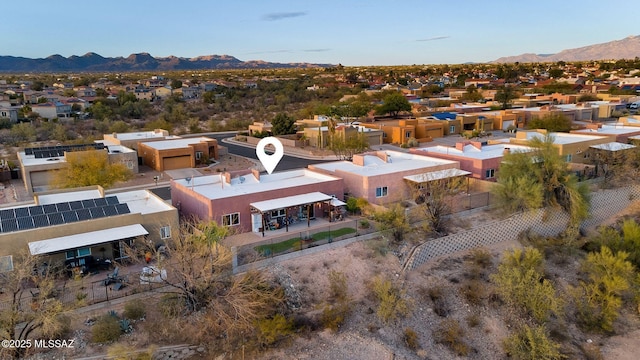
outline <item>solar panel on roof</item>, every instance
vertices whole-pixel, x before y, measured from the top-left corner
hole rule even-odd
[[[65,222],[61,213],[52,213],[47,215],[49,222],[50,225],[57,225],[62,224]]]
[[[63,203],[58,203],[56,204],[57,210],[58,212],[69,211],[71,208],[69,203],[67,202],[61,202]]]
[[[118,214],[126,214],[130,213],[130,208],[129,210],[128,204],[124,203],[125,204],[119,204],[115,205],[118,212]]]
[[[43,205],[43,207],[44,213],[48,214],[57,212],[57,209],[56,204],[45,204],[47,205]]]
[[[62,217],[63,217],[64,223],[69,223],[78,221],[77,211],[65,211],[61,213]]]
[[[105,198],[95,198],[94,201],[96,206],[99,207],[107,205],[107,202]]]
[[[33,217],[34,226],[37,227],[45,227],[49,226],[49,224],[48,219],[46,215],[37,215]]]
[[[2,232],[9,232],[18,230],[17,220],[14,218],[10,219],[5,219],[1,220],[2,230]]]
[[[119,201],[117,197],[115,196],[109,196],[104,199],[106,200],[108,205],[114,205],[119,203]]]
[[[25,155],[33,155],[33,148],[25,148]]]
[[[103,208],[104,212],[106,216],[113,216],[118,215],[118,212],[115,205],[108,205],[104,207]]]
[[[91,214],[91,218],[94,219],[105,217],[105,215],[104,211],[102,207],[97,207],[89,209]]]
[[[75,201],[69,202],[71,209],[74,210],[82,209],[83,207],[82,202],[78,200],[79,201]]]
[[[17,221],[19,230],[25,230],[34,228],[34,223],[32,217],[19,217],[21,218],[17,218]]]
[[[33,216],[43,214],[44,211],[43,210],[42,206],[32,206],[28,208],[30,209],[29,210],[30,216]]]
[[[15,217],[25,217],[30,216],[29,209],[26,207],[22,208],[16,208],[14,209],[15,213]]]
[[[0,210],[0,219],[6,219],[15,218],[15,214],[13,209],[6,209],[4,210]]]
[[[95,203],[94,199],[84,199],[86,200],[82,200],[82,204],[85,209],[91,208],[96,206]]]
[[[77,215],[79,221],[87,220],[91,219],[91,214],[89,210],[90,209],[80,209],[76,211]]]

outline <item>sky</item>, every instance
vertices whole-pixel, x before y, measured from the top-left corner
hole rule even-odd
[[[147,52],[156,57],[193,57],[207,55],[230,55],[244,61],[253,60],[339,64],[346,66],[379,65],[451,64],[492,61],[500,57],[526,53],[549,54],[563,50],[616,40],[640,34],[637,0],[547,0],[531,1],[509,0],[296,0],[239,0],[229,1],[207,0],[174,1],[162,0],[122,0],[100,1],[74,0],[3,1],[0,25],[0,55],[43,58],[57,53],[66,57],[94,52],[105,57],[126,57],[133,53]]]

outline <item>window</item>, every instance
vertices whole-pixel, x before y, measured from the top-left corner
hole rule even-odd
[[[195,159],[197,160],[201,160],[203,153],[202,151],[196,151],[195,154]]]
[[[91,255],[91,249],[89,248],[80,248],[78,249],[70,250],[66,251],[66,259],[73,259],[78,257],[82,257],[86,256]]]
[[[388,195],[388,187],[384,186],[385,187],[380,187],[376,188],[376,197],[383,197]]]
[[[387,134],[385,133],[383,133],[383,138],[386,138],[387,136]]]
[[[572,160],[572,154],[568,154],[566,157],[566,162],[571,162]]]
[[[408,138],[412,137],[412,135],[411,131],[406,131],[405,133],[405,137]]]
[[[281,209],[277,210],[271,211],[271,218],[275,218],[282,217],[286,216],[286,210],[284,209]]]
[[[161,239],[166,239],[171,238],[171,227],[167,225],[160,228],[160,235]]]
[[[495,174],[495,169],[487,169],[485,174],[485,178],[494,178]]]
[[[455,125],[451,125],[450,128],[449,132],[451,133],[455,133],[456,129]]]
[[[239,217],[240,213],[233,213],[231,214],[223,215],[223,225],[226,226],[233,226],[238,225],[240,224]]]

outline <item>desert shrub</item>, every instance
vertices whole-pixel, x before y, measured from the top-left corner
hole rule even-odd
[[[565,358],[559,351],[559,345],[549,339],[544,328],[540,326],[529,327],[528,325],[523,325],[519,330],[507,338],[504,342],[505,351],[513,358],[517,360],[537,360],[544,359],[551,360]]]
[[[336,303],[332,305],[326,304],[323,309],[322,313],[320,317],[320,322],[324,328],[334,331],[338,331],[340,327],[344,322],[349,313],[350,305],[345,302],[340,303]]]
[[[66,338],[70,334],[72,329],[71,326],[71,319],[68,315],[61,314],[56,317],[57,326],[53,326],[54,331],[48,334],[49,338],[56,339]]]
[[[406,316],[410,310],[410,302],[406,297],[406,292],[392,284],[391,280],[385,278],[381,276],[378,276],[373,279],[372,285],[373,291],[379,303],[376,313],[383,322],[387,323],[400,317]]]
[[[137,299],[126,302],[124,306],[123,317],[133,320],[137,320],[145,317],[146,313],[146,309],[144,304],[140,299]]]
[[[476,327],[481,324],[481,319],[479,315],[475,313],[473,313],[466,317],[466,321],[469,327]]]
[[[370,226],[370,222],[366,219],[361,219],[359,223],[360,228],[364,229],[368,229]]]
[[[626,260],[628,253],[620,251],[614,255],[608,247],[603,246],[599,253],[589,253],[583,263],[583,270],[588,274],[589,280],[580,282],[579,286],[572,291],[576,302],[578,318],[583,327],[593,330],[613,331],[613,325],[619,314],[623,301],[622,296],[629,290],[634,270],[633,264]]]
[[[403,334],[403,339],[405,343],[409,348],[413,350],[417,350],[419,347],[419,343],[418,334],[411,328],[405,328]]]
[[[489,267],[493,264],[492,260],[493,256],[488,250],[484,249],[475,249],[471,251],[471,263],[483,269],[485,269]]]
[[[174,294],[164,294],[158,303],[158,307],[160,311],[165,317],[170,318],[174,318],[181,314],[184,309],[184,306],[182,300],[178,295]]]
[[[506,303],[520,308],[541,323],[546,321],[552,314],[556,315],[560,314],[562,307],[561,299],[556,296],[555,290],[550,281],[544,278],[541,272],[543,268],[542,255],[537,249],[528,248],[523,252],[517,249],[506,253],[498,268],[497,272],[490,277],[497,286],[497,292]]]
[[[482,301],[485,296],[485,291],[486,285],[481,281],[477,279],[470,279],[472,280],[467,280],[461,285],[460,291],[466,300],[472,305],[481,305]]]
[[[439,286],[429,288],[426,292],[426,296],[433,302],[433,309],[436,314],[442,317],[446,317],[450,312],[447,302],[445,297],[443,288]]]
[[[460,325],[458,321],[454,319],[444,319],[438,326],[434,332],[434,339],[436,342],[447,346],[459,356],[467,356],[470,350],[469,347],[464,340],[464,330]]]
[[[292,334],[294,330],[293,321],[280,314],[276,314],[273,318],[262,319],[257,322],[257,326],[258,334],[257,332],[258,339],[263,346],[269,346],[286,337]]]
[[[348,292],[347,281],[346,277],[344,273],[333,270],[331,270],[328,275],[329,283],[329,299],[336,302],[343,302],[348,300]]]
[[[109,314],[102,316],[96,320],[95,324],[92,326],[91,331],[92,336],[91,338],[93,342],[98,343],[106,343],[118,340],[122,332],[121,329],[118,318]]]
[[[385,238],[381,237],[380,238],[376,238],[368,241],[367,244],[369,248],[374,254],[374,256],[382,256],[382,257],[386,256],[388,251],[389,251],[389,246],[388,242]]]

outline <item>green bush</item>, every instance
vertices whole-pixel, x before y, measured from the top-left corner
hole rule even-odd
[[[122,332],[118,318],[109,314],[99,317],[91,329],[92,341],[96,343],[105,343],[112,342],[118,340]]]
[[[336,303],[332,305],[326,303],[320,317],[320,322],[324,328],[334,331],[338,331],[340,327],[344,322],[350,311],[350,307],[348,303]]]
[[[124,317],[131,320],[136,320],[144,318],[146,314],[146,309],[144,304],[141,300],[137,299],[126,302],[124,307],[123,316]]]
[[[368,229],[370,226],[370,222],[368,220],[364,219],[362,219],[359,224],[360,228],[364,229]]]
[[[379,303],[376,313],[385,324],[400,317],[404,317],[409,313],[411,305],[409,300],[406,297],[406,292],[392,284],[391,280],[385,278],[381,276],[378,276],[373,279],[372,285],[373,291]]]
[[[405,328],[403,334],[403,339],[405,343],[409,348],[413,350],[417,350],[419,348],[419,344],[418,335],[413,329],[409,328]]]
[[[257,325],[258,333],[258,339],[262,345],[269,346],[286,337],[292,334],[294,330],[293,321],[286,319],[282,314],[277,314],[272,318],[270,318],[259,320]]]
[[[457,320],[453,319],[446,319],[441,322],[436,329],[433,335],[436,342],[447,346],[459,356],[467,356],[470,350],[469,347],[464,340],[464,331]]]
[[[524,324],[518,331],[507,338],[504,343],[504,347],[509,356],[516,360],[538,360],[543,359],[548,360],[561,359],[565,358],[559,351],[559,345],[549,339],[543,326],[530,327]]]

